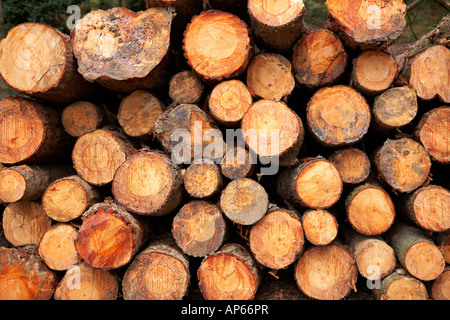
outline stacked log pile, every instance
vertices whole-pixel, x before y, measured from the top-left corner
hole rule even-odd
[[[400,1],[327,0],[328,20],[324,28],[312,29],[303,22],[307,8],[301,0],[167,1],[146,0],[147,10],[135,13],[125,8],[92,11],[79,20],[69,36],[46,25],[29,22],[14,27],[0,43],[0,76],[18,93],[0,102],[0,299],[181,300],[319,299],[450,300],[450,15],[445,16],[436,29],[414,43],[397,48],[392,45],[406,27],[406,4]]]

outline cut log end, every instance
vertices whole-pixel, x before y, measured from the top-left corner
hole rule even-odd
[[[184,186],[188,194],[192,197],[201,199],[204,198],[209,198],[219,193],[221,190],[223,183],[222,175],[219,166],[214,163],[201,163],[197,164],[193,163],[185,171],[183,177],[184,182]]]
[[[23,175],[19,172],[15,170],[9,169],[8,168],[0,171],[0,202],[10,203],[19,201],[25,193],[26,187],[27,186],[26,181]]]
[[[249,34],[249,30],[246,24],[236,16],[230,13],[214,10],[209,11],[205,11],[192,19],[184,34],[184,50],[187,61],[194,71],[201,77],[210,81],[220,81],[232,77],[238,76],[244,72],[248,64],[252,54],[251,41]]]
[[[229,149],[228,149],[225,155],[220,164],[222,175],[231,180],[250,177],[253,173],[255,169],[256,163],[256,159],[251,159],[253,158],[248,150],[244,147],[238,145],[234,147]]]
[[[404,263],[406,268],[410,274],[419,279],[425,281],[429,281],[434,280],[444,271],[445,265],[445,260],[441,251],[433,244],[426,241],[422,241],[413,245],[408,249],[406,254]]]
[[[331,156],[329,160],[333,163],[340,174],[343,182],[349,184],[357,184],[362,182],[367,179],[370,173],[371,167],[370,160],[366,153],[360,149],[354,148],[346,148],[335,151]]]
[[[450,300],[450,269],[447,268],[436,280],[434,280],[431,286],[430,295],[433,300]]]
[[[256,260],[261,264],[271,269],[276,270],[285,268],[295,262],[303,250],[305,244],[304,235],[302,228],[302,224],[297,214],[284,210],[280,209],[271,212],[266,215],[251,228],[249,237],[250,249]]]
[[[180,104],[194,104],[199,103],[203,93],[203,85],[201,81],[193,71],[189,70],[185,70],[178,73],[174,75],[171,79],[169,83],[169,96],[175,103]]]
[[[63,110],[61,118],[62,123],[66,132],[73,137],[77,138],[85,134],[93,131],[102,127],[106,122],[105,115],[101,108],[93,103],[88,101],[79,101],[69,105]]]
[[[314,245],[325,245],[329,244],[334,241],[337,236],[338,232],[338,224],[336,219],[329,211],[321,209],[317,209],[315,210],[307,210],[302,216],[302,225],[306,239]]]
[[[319,89],[312,97],[308,103],[307,108],[307,123],[313,137],[322,144],[331,147],[339,147],[351,145],[361,140],[368,130],[371,122],[371,114],[369,106],[364,97],[357,91],[347,86],[337,85],[336,86]]]
[[[396,269],[393,273],[382,280],[380,289],[375,291],[375,295],[378,300],[429,300],[427,289],[423,282],[408,275],[407,275],[405,271],[401,269]]]

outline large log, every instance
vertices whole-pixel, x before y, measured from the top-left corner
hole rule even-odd
[[[170,43],[170,35],[173,12],[165,8],[152,8],[137,13],[125,8],[113,8],[106,11],[100,10],[91,11],[77,22],[71,33],[71,38],[74,54],[78,62],[78,70],[88,81],[94,81],[111,90],[123,92],[131,92],[138,89],[152,89],[160,87],[168,76],[167,72],[170,68],[168,51]]]
[[[6,38],[0,42],[0,74],[4,81],[15,90],[26,94],[34,98],[58,104],[65,104],[93,96],[95,87],[81,76],[77,71],[77,63],[73,55],[73,51],[69,36],[45,24],[30,22],[17,25],[10,30]]]
[[[64,131],[61,121],[59,112],[53,108],[25,98],[17,97],[8,97],[0,102],[0,162],[6,164],[11,164],[34,163],[48,161],[55,161],[62,157],[70,144],[68,136]]]
[[[398,267],[393,273],[386,277],[381,280],[380,287],[374,289],[374,295],[377,300],[428,300],[429,296],[426,287],[423,282],[415,278],[410,275],[404,270]]]
[[[433,300],[450,300],[450,290],[448,289],[450,284],[450,268],[446,267],[444,271],[438,278],[434,280],[432,284],[431,283],[430,295]]]

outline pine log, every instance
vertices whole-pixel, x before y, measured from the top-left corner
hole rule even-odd
[[[450,49],[442,45],[435,45],[418,54],[412,61],[411,66],[411,70],[410,83],[417,92],[417,94],[421,99],[430,100],[437,97],[442,101],[446,103],[450,103]]]
[[[340,147],[349,146],[361,140],[368,130],[371,122],[371,114],[369,106],[364,97],[357,91],[350,87],[342,85],[322,88],[315,92],[307,104],[307,127],[314,138],[320,143],[327,147]]]
[[[431,168],[431,160],[425,148],[418,142],[409,138],[401,138],[399,139],[387,139],[381,147],[374,153],[374,162],[380,178],[395,190],[405,193],[413,191],[425,183]]]
[[[340,244],[336,240],[332,243],[324,246],[314,246],[307,249],[300,257],[295,265],[294,274],[295,280],[300,290],[310,297],[319,300],[339,300],[345,298],[355,286],[358,275],[358,271],[354,257],[351,251]]]
[[[117,269],[129,263],[141,248],[147,238],[148,232],[148,225],[140,219],[126,211],[125,208],[115,203],[110,199],[106,199],[104,202],[98,203],[89,208],[82,216],[82,224],[78,232],[78,236],[75,242],[75,246],[80,258],[92,267],[106,270]]]
[[[295,86],[295,79],[290,61],[280,54],[274,53],[265,52],[255,55],[251,60],[247,69],[246,82],[248,88],[251,94],[256,98],[281,101],[290,96]]]
[[[58,279],[56,273],[48,268],[37,253],[35,246],[28,246],[30,247],[8,248],[0,247],[0,300],[50,300],[53,296],[55,290],[58,283]]]
[[[448,264],[450,264],[450,231],[449,231],[438,233],[435,241],[438,246],[443,254],[446,262]]]
[[[70,143],[61,123],[60,114],[54,109],[37,102],[25,98],[15,97],[10,97],[0,101],[0,162],[6,164],[15,164],[44,162],[50,160],[55,161],[64,154]]]
[[[226,146],[222,134],[214,120],[196,105],[188,104],[182,104],[166,111],[156,120],[154,131],[156,137],[161,144],[164,150],[171,155],[172,160],[178,164],[189,164],[197,160],[210,160],[214,161],[222,159],[226,150]]]
[[[166,154],[158,150],[151,150],[143,149],[131,156],[121,165],[117,169],[112,182],[112,192],[117,202],[131,212],[143,215],[158,216],[166,215],[170,213],[177,207],[181,200],[183,193],[182,177],[179,169]]]
[[[79,261],[78,253],[75,247],[75,241],[77,237],[78,231],[76,228],[69,224],[59,223],[52,226],[43,236],[38,246],[38,253],[48,267],[53,270],[62,271],[69,269],[70,266],[76,265]]]
[[[260,282],[260,274],[256,262],[248,250],[242,246],[235,243],[228,243],[221,247],[219,251],[203,259],[197,272],[197,276],[199,283],[199,287],[205,300],[253,300]]]
[[[344,228],[343,234],[347,244],[352,248],[356,261],[359,273],[365,278],[372,281],[376,281],[386,277],[393,272],[396,266],[396,258],[394,249],[385,242],[381,236],[367,236],[360,233],[351,228]]]
[[[406,25],[406,4],[401,0],[397,0],[386,2],[380,2],[376,0],[362,1],[364,0],[327,0],[325,4],[329,13],[329,17],[327,22],[326,27],[334,32],[349,46],[353,48],[368,49],[372,49],[392,44],[403,32]]]
[[[397,74],[397,65],[395,59],[387,52],[380,50],[365,50],[355,60],[353,64],[352,75],[352,85],[360,92],[367,96],[373,96],[384,92],[392,85]]]
[[[438,185],[430,184],[419,188],[412,193],[407,195],[403,206],[402,204],[403,213],[406,215],[407,219],[422,229],[434,232],[442,232],[450,230],[450,191]]]
[[[43,236],[51,227],[51,220],[47,215],[41,204],[36,201],[19,201],[7,205],[3,213],[3,217],[2,221],[4,234],[6,238],[13,246],[38,245]]]
[[[184,39],[183,43],[184,55],[191,68],[203,79],[209,82],[217,82],[240,76],[246,69],[253,53],[253,50],[248,26],[239,18],[231,13],[214,10],[205,11],[194,17],[188,25],[184,34]]]
[[[338,234],[338,228],[339,226],[335,216],[327,210],[321,209],[308,209],[302,214],[301,219],[303,230],[306,238],[311,244],[316,245],[326,245],[334,241]]]
[[[227,238],[227,225],[220,210],[217,206],[207,202],[198,200],[192,200],[183,206],[173,219],[172,230],[173,237],[178,247],[182,249],[185,254],[195,257],[204,257],[217,251],[223,245]]]
[[[340,80],[344,73],[347,66],[348,56],[340,39],[332,32],[326,29],[319,29],[311,31],[300,38],[293,48],[293,68],[297,83],[308,88],[314,89],[325,86],[333,85]]]
[[[253,103],[253,98],[247,86],[242,81],[233,79],[221,82],[213,88],[208,99],[208,108],[213,118],[219,123],[227,127],[237,127],[245,114]]]
[[[253,31],[260,46],[268,50],[283,53],[290,53],[293,47],[304,31],[304,23],[303,19],[306,9],[303,1],[295,0],[268,1],[266,0],[248,0],[248,10]]]
[[[220,163],[221,171],[223,176],[231,180],[242,178],[250,177],[253,173],[255,169],[257,160],[250,153],[244,146],[237,144],[232,148],[228,148],[225,155]]]
[[[291,205],[316,209],[325,209],[331,207],[340,199],[343,188],[343,183],[339,173],[334,165],[320,156],[315,158],[303,158],[298,165],[285,169],[279,176],[277,182],[277,192],[279,196],[290,203]]]
[[[294,263],[303,251],[305,243],[303,230],[299,215],[296,211],[278,208],[274,208],[261,219],[251,227],[249,235],[249,244],[251,252],[257,262],[268,268],[275,270],[283,269]]]
[[[0,202],[10,203],[19,201],[20,200],[39,200],[48,186],[56,180],[68,174],[73,173],[73,168],[66,165],[55,164],[57,165],[22,165],[12,166],[1,171],[0,172]]]
[[[450,300],[450,267],[446,267],[444,271],[437,279],[432,282],[431,286],[430,295],[433,300]]]
[[[345,200],[345,203],[347,218],[349,222],[355,230],[362,234],[369,236],[379,235],[385,232],[391,227],[394,222],[396,214],[394,203],[388,193],[382,187],[370,183],[359,186],[350,191]]]
[[[220,208],[227,218],[235,223],[245,225],[252,225],[259,221],[267,212],[269,205],[269,197],[264,187],[254,180],[249,178],[239,178],[241,179],[232,180],[225,188],[222,192],[220,199]]]
[[[61,117],[62,124],[66,132],[71,136],[77,138],[85,134],[105,126],[108,124],[108,119],[105,110],[99,106],[89,101],[77,101],[64,108]]]
[[[133,261],[126,271],[122,283],[122,289],[125,300],[181,300],[187,293],[190,282],[189,259],[176,245],[172,238],[154,240],[135,257]]]
[[[68,269],[56,288],[54,295],[54,300],[116,300],[119,295],[119,282],[116,276],[109,271],[96,268],[94,268],[84,263],[80,263],[73,266]]]
[[[370,159],[365,152],[359,149],[350,147],[348,148],[343,148],[335,151],[329,156],[329,161],[334,164],[336,168],[339,172],[341,176],[343,183],[350,184],[358,184],[362,182],[367,179],[370,173],[371,167]]]
[[[416,116],[418,112],[418,108],[417,95],[414,89],[410,86],[403,86],[401,87],[397,87],[391,88],[376,96],[374,100],[372,111],[373,128],[377,131],[383,131],[387,132],[392,131],[397,128],[403,127],[411,123],[411,122]]]
[[[43,194],[41,199],[43,208],[48,216],[53,220],[60,222],[67,222],[78,218],[90,207],[101,200],[101,193],[93,186],[92,186],[75,174],[57,180],[50,184]]]
[[[95,81],[107,88],[114,91],[129,92],[139,89],[154,89],[161,85],[161,80],[166,79],[168,75],[165,68],[158,68],[159,65],[169,66],[166,62],[169,56],[168,52],[170,41],[171,24],[173,16],[173,12],[165,8],[152,8],[137,13],[125,8],[113,8],[105,11],[101,10],[91,11],[79,20],[72,31],[71,36],[74,54],[78,62],[78,70],[88,81]]]
[[[424,114],[416,128],[415,132],[415,136],[419,138],[419,140],[428,152],[432,160],[440,164],[450,164],[450,107],[443,106],[432,109]]]
[[[100,186],[105,185],[111,182],[117,169],[127,158],[131,153],[135,151],[131,142],[122,134],[117,131],[113,128],[105,127],[86,134],[77,139],[72,152],[72,160],[77,174],[84,180],[93,185]]]
[[[259,156],[269,160],[276,159],[281,166],[288,166],[295,165],[298,161],[297,157],[304,140],[305,131],[302,121],[298,115],[283,102],[263,99],[254,103],[245,114],[241,122],[241,127],[245,141],[250,150]]]
[[[149,138],[153,132],[157,118],[162,114],[165,107],[162,102],[152,94],[144,90],[137,90],[128,95],[121,101],[118,112],[118,120],[119,124],[127,135],[136,138],[144,139],[145,138]]]
[[[189,70],[186,70],[179,72],[172,77],[169,83],[169,90],[168,94],[172,101],[178,104],[195,104],[199,103],[202,97],[204,89],[203,83],[201,81],[193,71]]]
[[[386,238],[389,244],[394,250],[398,261],[405,270],[414,277],[423,281],[430,281],[435,279],[444,271],[445,261],[443,254],[430,238],[422,231],[410,225],[398,221],[389,231],[386,235]]]
[[[206,198],[210,198],[218,194],[222,190],[223,184],[223,178],[222,174],[218,165],[214,163],[203,162],[201,163],[194,163],[189,166],[184,172],[183,177],[184,187],[187,192],[191,197],[196,198],[202,199]]]
[[[380,287],[379,289],[374,289],[374,295],[377,300],[428,300],[429,296],[426,287],[423,282],[409,275],[402,268],[398,268],[392,273],[386,277],[381,280]]]
[[[92,96],[95,87],[81,76],[77,71],[77,63],[73,55],[73,51],[69,36],[49,26],[40,23],[29,22],[18,25],[10,29],[6,38],[0,42],[0,73],[2,78],[10,87],[31,97],[58,104],[66,104]]]

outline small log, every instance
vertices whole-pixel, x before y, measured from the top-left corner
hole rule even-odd
[[[197,160],[202,160],[206,161],[210,160],[214,161],[222,159],[226,150],[226,146],[222,134],[214,120],[196,105],[186,104],[182,104],[166,111],[157,119],[154,130],[156,138],[161,144],[164,150],[171,155],[172,160],[178,164],[189,164]]]
[[[194,17],[188,25],[184,34],[184,39],[183,43],[184,55],[191,68],[203,79],[209,82],[217,82],[241,76],[246,69],[253,53],[253,50],[248,26],[239,18],[231,13],[214,10],[205,11]]]
[[[64,108],[62,112],[61,119],[62,124],[66,132],[71,136],[77,138],[85,134],[101,128],[108,124],[108,118],[104,109],[89,101],[77,101]]]
[[[311,244],[316,245],[326,245],[334,241],[338,234],[338,228],[339,226],[335,216],[327,210],[321,209],[307,209],[301,217],[302,226],[306,238]]]
[[[365,1],[359,0],[355,1],[351,0],[327,0],[325,4],[329,13],[329,17],[327,22],[326,27],[334,32],[349,46],[353,48],[359,48],[364,50],[377,48],[392,44],[403,32],[406,25],[406,4],[401,0],[396,0],[384,3],[381,3],[375,0]]]
[[[224,243],[227,237],[227,226],[220,210],[217,206],[207,202],[198,200],[193,200],[184,205],[174,217],[172,225],[172,233],[176,243],[183,251],[187,255],[195,257],[204,257],[217,251]]]
[[[374,289],[374,295],[377,300],[428,300],[429,296],[426,287],[423,282],[409,275],[402,268],[398,268],[388,276],[382,279],[380,285],[380,289]]]
[[[157,68],[161,65],[167,66],[168,52],[173,12],[165,8],[152,8],[137,13],[125,8],[113,8],[108,10],[94,10],[82,17],[77,23],[71,33],[71,38],[74,54],[78,62],[78,70],[88,81],[95,81],[107,88],[114,91],[129,92],[139,89],[153,89],[159,87],[162,79],[167,79],[166,68]]]
[[[135,257],[133,261],[126,271],[122,283],[122,289],[125,300],[180,300],[186,295],[190,281],[189,259],[176,245],[172,238],[166,238],[153,241]]]
[[[55,272],[49,269],[42,260],[37,253],[35,247],[8,248],[0,247],[0,300],[48,300],[52,299],[55,290],[58,283],[58,278]]]
[[[221,247],[219,251],[203,259],[197,272],[197,276],[199,283],[199,287],[205,300],[253,300],[260,282],[260,274],[256,262],[248,250],[242,246],[235,243],[228,243]]]
[[[372,110],[373,128],[377,131],[383,131],[388,132],[407,125],[416,117],[418,110],[417,94],[413,88],[409,86],[404,86],[398,87],[391,88],[380,94],[375,97]]]
[[[429,281],[434,280],[444,271],[445,263],[445,259],[442,253],[432,240],[420,230],[407,224],[398,221],[389,231],[386,235],[386,238],[389,244],[394,250],[398,261],[405,270],[414,277],[423,281]]]
[[[77,71],[77,64],[70,41],[69,36],[51,27],[41,23],[27,22],[18,25],[9,30],[7,37],[0,44],[0,73],[2,78],[10,87],[31,97],[58,104],[67,104],[91,96],[94,92],[94,86],[83,78]]]
[[[350,147],[348,148],[343,148],[335,151],[329,156],[329,161],[334,164],[336,168],[339,172],[341,176],[343,183],[350,184],[358,184],[366,180],[370,173],[371,167],[370,160],[366,153],[359,149]]]
[[[263,99],[254,103],[245,114],[241,122],[241,127],[245,141],[250,150],[261,157],[271,160],[276,158],[281,166],[290,166],[298,163],[297,157],[304,140],[305,131],[302,121],[298,115],[283,102]]]
[[[436,279],[432,282],[431,286],[430,295],[433,300],[450,300],[450,289],[449,291],[450,283],[450,268],[446,266],[446,268],[442,274]]]
[[[376,281],[386,277],[392,273],[396,266],[396,258],[394,249],[385,242],[381,236],[366,236],[357,232],[351,228],[345,228],[343,234],[347,244],[352,248],[356,261],[359,273],[365,278],[372,281]]]
[[[325,209],[331,207],[340,199],[343,188],[343,183],[339,173],[334,165],[320,156],[315,158],[308,158],[302,159],[298,165],[285,169],[279,176],[277,182],[277,192],[279,196],[290,203],[291,205],[316,209]]]
[[[123,164],[119,166],[114,176],[112,183],[112,192],[117,202],[131,212],[143,215],[158,216],[166,215],[176,208],[180,202],[183,194],[183,190],[182,177],[180,173],[180,169],[171,161],[169,157],[160,151],[143,149],[128,158]]]
[[[7,205],[3,213],[3,217],[2,221],[4,234],[6,238],[13,246],[38,245],[44,235],[51,227],[51,220],[47,215],[41,204],[35,201],[19,201]]]
[[[223,184],[223,177],[219,166],[214,163],[202,162],[204,163],[194,163],[189,166],[185,171],[183,175],[184,188],[191,197],[200,199],[209,198],[218,194],[222,190]]]
[[[41,199],[44,210],[51,219],[60,222],[67,222],[78,218],[90,207],[101,200],[101,192],[76,175],[72,175],[57,180],[50,184],[43,194]]]
[[[269,205],[269,197],[264,187],[254,180],[249,178],[239,178],[241,179],[232,180],[225,188],[222,192],[220,199],[220,208],[227,218],[228,218],[235,223],[245,225],[252,225],[259,221],[267,212]]]
[[[432,109],[424,114],[416,128],[415,135],[426,149],[432,160],[440,164],[450,164],[450,107],[443,106]]]
[[[199,103],[202,97],[204,89],[203,83],[201,81],[193,71],[189,70],[186,70],[179,72],[172,77],[169,83],[169,90],[168,94],[172,101],[178,104],[195,104]]]
[[[77,139],[72,152],[72,160],[76,171],[79,176],[90,184],[98,186],[106,185],[111,182],[117,169],[127,158],[134,150],[132,143],[122,134],[116,131],[112,128],[105,127],[86,134]]]
[[[227,127],[234,127],[239,126],[241,120],[253,103],[253,98],[247,86],[242,81],[233,79],[234,80],[228,80],[221,82],[215,86],[212,90],[208,100],[208,107],[213,118],[219,123]]]
[[[38,246],[38,253],[48,267],[53,270],[62,271],[66,270],[70,267],[77,264],[79,260],[77,251],[75,247],[75,241],[77,237],[78,231],[77,229],[69,224],[59,223],[50,228],[43,236]]]
[[[82,216],[82,224],[78,232],[78,236],[75,242],[75,246],[80,258],[92,267],[106,270],[117,269],[129,263],[141,248],[147,238],[148,230],[148,226],[142,221],[128,212],[122,206],[118,205],[109,199],[102,202],[98,203],[89,208]]]
[[[37,102],[25,98],[15,97],[8,97],[0,102],[0,162],[6,164],[41,163],[45,161],[55,161],[63,156],[70,143],[68,136],[64,131],[61,123],[60,114],[54,109]]]
[[[311,31],[300,38],[293,48],[293,68],[297,83],[308,88],[313,89],[336,84],[336,82],[340,80],[344,73],[347,66],[348,56],[340,39],[332,32],[326,29],[319,29]]]
[[[109,271],[96,268],[94,268],[84,263],[80,263],[69,268],[66,272],[56,288],[54,295],[54,300],[90,300],[116,300],[119,295],[119,282],[116,276]]]
[[[394,222],[396,214],[394,203],[388,193],[382,187],[369,183],[359,186],[350,191],[345,200],[345,203],[347,218],[353,228],[360,233],[369,236],[379,235],[385,232],[391,227]]]
[[[118,122],[128,136],[142,139],[151,137],[157,118],[162,114],[165,107],[154,95],[144,90],[137,90],[128,95],[121,101],[118,112]]]
[[[369,106],[364,97],[357,91],[350,87],[342,85],[322,88],[315,92],[307,104],[306,116],[307,120],[307,127],[314,138],[320,143],[327,147],[338,147],[349,146],[361,140],[368,130],[371,122],[371,114]]]
[[[444,256],[445,260],[447,264],[450,264],[450,230],[445,232],[438,233],[435,241],[437,246],[439,247]]]
[[[360,92],[367,96],[373,96],[382,93],[391,87],[397,74],[397,64],[394,58],[387,52],[380,50],[365,50],[355,60],[353,64],[352,77],[352,85]]]
[[[290,52],[295,43],[300,37],[304,30],[304,14],[306,10],[303,1],[293,0],[272,1],[254,0],[248,0],[248,10],[253,31],[261,47],[265,47],[269,50],[277,52],[286,53]]]
[[[247,69],[246,82],[248,88],[251,94],[256,98],[281,101],[290,96],[295,86],[295,79],[290,61],[280,54],[263,52],[256,55],[251,60]]]
[[[402,206],[403,212],[406,216],[408,220],[423,229],[434,232],[442,232],[450,230],[450,191],[440,186],[430,184],[419,188],[412,193],[407,195]]]
[[[414,58],[411,63],[411,70],[410,83],[417,92],[417,94],[421,99],[430,100],[437,97],[442,101],[446,103],[450,103],[450,79],[450,49],[442,45],[435,45],[423,51]]]
[[[358,275],[358,271],[353,254],[346,248],[336,241],[332,243],[324,246],[314,246],[307,249],[300,257],[295,265],[294,274],[295,280],[300,290],[310,297],[319,300],[339,300],[345,298],[355,286]]]
[[[381,179],[394,189],[404,193],[411,192],[424,184],[428,177],[431,167],[431,160],[425,148],[418,142],[409,138],[402,138],[398,139],[387,139],[381,147],[374,153],[374,163]]]
[[[305,243],[303,230],[299,215],[295,211],[277,208],[273,208],[268,214],[251,227],[249,237],[249,244],[251,252],[255,259],[262,265],[274,270],[284,269],[295,262],[303,251]]]
[[[19,201],[20,200],[39,200],[48,186],[56,180],[68,174],[73,173],[73,169],[66,165],[15,165],[0,171],[0,202],[10,203]]]
[[[221,171],[223,176],[231,180],[242,178],[246,178],[250,177],[253,173],[255,169],[257,160],[253,158],[248,150],[244,147],[237,145],[232,148],[227,149],[227,151],[220,164]]]

